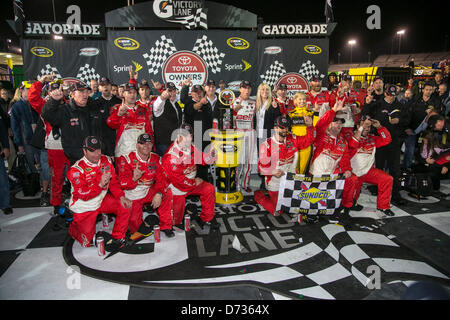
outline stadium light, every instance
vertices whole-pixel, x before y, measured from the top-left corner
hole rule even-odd
[[[356,44],[356,40],[352,39],[353,40],[349,40],[348,43],[350,46],[350,63],[352,63],[352,49],[355,44]]]

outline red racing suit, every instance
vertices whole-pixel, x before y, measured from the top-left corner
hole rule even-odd
[[[121,105],[119,104],[111,108],[110,115],[107,120],[108,126],[117,131],[116,140],[115,155],[116,159],[123,155],[127,155],[131,152],[136,150],[136,143],[137,139],[140,134],[147,133],[153,137],[154,136],[151,121],[152,111],[142,104],[136,103],[134,107],[128,109],[124,116],[118,116],[118,112]]]
[[[184,215],[185,203],[186,196],[191,195],[199,195],[202,209],[200,215],[201,221],[208,222],[214,218],[215,193],[215,189],[213,185],[205,181],[197,185],[195,180],[197,172],[197,165],[210,165],[216,160],[208,154],[204,154],[192,145],[188,148],[182,149],[175,140],[171,145],[162,158],[162,166],[170,183],[169,188],[172,192],[173,196],[173,224],[177,225],[181,223]]]
[[[298,160],[298,150],[306,148],[312,144],[314,140],[314,127],[307,127],[307,134],[304,136],[287,135],[284,143],[280,143],[273,137],[266,140],[260,147],[258,166],[260,173],[265,176],[266,188],[270,194],[267,198],[261,190],[255,191],[254,196],[255,201],[272,214],[275,214],[276,206],[278,197],[280,178],[273,176],[273,172],[278,169],[279,169],[286,173],[288,172],[295,173]]]
[[[72,187],[71,197],[69,207],[73,214],[73,220],[69,229],[69,234],[78,241],[85,247],[89,247],[96,230],[96,219],[98,214],[107,213],[112,213],[116,215],[114,226],[112,233],[112,237],[116,239],[120,239],[124,238],[128,227],[128,223],[131,209],[123,207],[120,202],[120,198],[124,196],[124,192],[119,186],[112,162],[107,156],[102,155],[98,164],[94,164],[90,162],[84,157],[75,163],[68,172],[67,176],[71,183]],[[107,172],[111,173],[111,178],[109,184],[103,188],[99,185],[101,180],[102,175]]]
[[[355,187],[354,199],[355,204],[359,198],[361,189],[363,183],[367,183],[377,185],[378,189],[377,204],[377,208],[384,210],[390,208],[390,201],[392,192],[393,180],[392,176],[381,170],[375,168],[374,166],[376,149],[384,146],[388,144],[392,141],[389,131],[384,127],[377,128],[378,136],[369,133],[366,137],[361,136],[358,140],[354,136],[348,141],[351,158],[351,164],[353,172],[358,178],[358,181]]]
[[[41,119],[44,123],[46,133],[45,140],[45,147],[48,152],[48,162],[51,173],[50,196],[50,204],[53,206],[60,206],[62,202],[62,190],[64,179],[64,173],[65,167],[70,168],[70,162],[64,153],[60,138],[56,140],[54,139],[51,125],[41,117]],[[41,116],[42,109],[46,102],[41,96],[43,85],[39,80],[38,82],[33,83],[28,92],[28,100],[33,109]]]
[[[157,154],[151,153],[147,161],[143,160],[136,151],[120,157],[118,167],[119,184],[124,191],[126,197],[133,202],[129,223],[129,228],[132,233],[136,232],[143,221],[142,216],[142,208],[147,203],[151,203],[156,194],[160,193],[162,197],[161,205],[156,210],[159,217],[161,230],[172,229],[172,192],[167,187],[166,181],[167,179],[160,164],[160,158]],[[137,168],[145,173],[136,181],[133,180],[133,171]]]
[[[320,107],[319,111],[318,118],[320,118],[329,110],[334,106],[334,97],[327,91],[322,91],[318,93],[315,95],[312,93],[315,91],[310,90],[309,92],[305,93],[307,98],[307,104],[308,108],[312,110],[316,107],[315,106],[316,102],[319,107]]]
[[[344,110],[342,111],[344,114],[343,118],[345,119],[345,123],[343,124],[341,132],[345,137],[348,141],[352,137],[355,124],[357,124],[360,118],[361,110],[359,106],[359,102],[357,102],[356,98],[348,93],[344,93],[344,95],[340,96],[338,95],[337,90],[332,98],[334,104],[339,101],[344,101]]]
[[[285,97],[287,98],[283,101],[278,100],[280,99],[274,99],[280,109],[281,114],[286,116],[288,113],[292,111],[295,107],[293,100],[288,97]]]
[[[347,141],[342,133],[335,137],[329,134],[327,129],[329,125],[333,120],[336,114],[333,110],[330,110],[319,120],[316,126],[316,137],[314,143],[314,152],[311,163],[310,169],[310,173],[315,176],[338,174],[342,174],[347,171],[352,171]],[[357,177],[354,175],[346,179],[343,193],[342,204],[345,207],[349,208],[353,206],[353,199],[354,189],[357,182]]]

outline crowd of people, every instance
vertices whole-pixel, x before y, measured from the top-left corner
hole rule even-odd
[[[86,248],[92,244],[97,216],[103,212],[116,215],[109,249],[127,245],[127,239],[143,225],[143,206],[151,206],[158,216],[161,229],[168,237],[174,237],[173,226],[183,224],[186,196],[200,196],[201,208],[199,223],[216,229],[220,227],[214,216],[215,189],[210,167],[217,158],[217,151],[210,146],[208,132],[221,129],[217,127],[220,110],[231,108],[233,115],[232,129],[244,133],[243,146],[236,179],[243,191],[254,192],[254,199],[273,215],[282,214],[276,208],[281,177],[288,172],[310,175],[339,174],[346,178],[341,207],[336,213],[344,221],[352,210],[359,211],[364,207],[357,202],[364,182],[376,186],[377,210],[392,217],[391,203],[400,207],[406,203],[400,194],[400,177],[403,172],[425,172],[431,176],[436,197],[440,195],[440,180],[448,176],[449,161],[448,120],[450,108],[448,79],[437,73],[434,79],[420,88],[410,80],[407,88],[385,83],[379,76],[368,86],[353,82],[350,76],[343,76],[340,82],[330,80],[326,90],[319,76],[310,79],[310,91],[289,97],[287,86],[282,83],[273,88],[264,83],[256,87],[248,81],[242,81],[237,98],[230,106],[222,103],[218,93],[227,86],[222,80],[218,87],[212,78],[203,86],[193,84],[190,78],[181,83],[182,89],[178,92],[176,84],[139,81],[137,74],[130,72],[130,82],[116,86],[108,78],[94,79],[88,84],[79,82],[69,85],[47,74],[37,81],[22,83],[11,102],[7,103],[2,89],[0,132],[3,158],[12,160],[11,150],[18,154],[25,154],[31,168],[39,172],[41,180],[41,206],[53,206],[54,214],[58,215],[66,197],[70,198],[68,209],[74,214],[68,233]],[[5,214],[11,214],[8,177],[4,162],[0,160],[0,207]],[[250,175],[257,173],[261,179],[259,190],[251,190]]]

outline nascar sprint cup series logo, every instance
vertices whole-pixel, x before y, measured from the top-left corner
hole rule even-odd
[[[208,77],[208,73],[207,66],[203,59],[196,54],[190,51],[179,51],[168,58],[163,67],[162,77],[165,83],[172,82],[181,90],[183,81],[190,77],[192,81],[193,85],[204,85]]]

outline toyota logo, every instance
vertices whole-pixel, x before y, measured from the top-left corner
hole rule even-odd
[[[191,58],[187,56],[183,56],[179,58],[178,61],[181,65],[187,65],[191,63]]]
[[[297,78],[293,77],[290,77],[285,80],[290,84],[293,84],[297,82]]]

